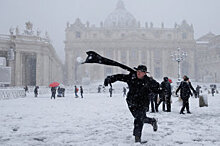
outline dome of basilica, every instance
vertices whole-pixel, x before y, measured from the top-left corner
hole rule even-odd
[[[133,15],[126,10],[124,4],[121,0],[119,0],[117,4],[116,8],[113,12],[108,15],[104,22],[104,27],[111,28],[128,28],[137,27],[137,24],[136,20]]]

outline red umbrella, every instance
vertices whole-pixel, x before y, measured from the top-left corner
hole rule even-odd
[[[60,83],[56,82],[54,82],[50,84],[49,87],[55,87],[59,86]]]
[[[171,83],[172,83],[172,80],[170,79],[167,80]]]

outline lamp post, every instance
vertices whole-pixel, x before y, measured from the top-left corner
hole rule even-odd
[[[178,79],[177,83],[178,85],[181,81],[180,68],[180,62],[181,62],[186,58],[187,54],[187,53],[183,51],[179,48],[177,48],[177,51],[172,52],[171,55],[173,61],[177,61],[178,65]]]

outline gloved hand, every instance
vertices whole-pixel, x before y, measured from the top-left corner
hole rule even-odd
[[[197,97],[197,92],[194,92],[195,97]]]
[[[111,80],[109,76],[107,76],[104,81],[104,86],[109,86],[107,85],[111,83]]]

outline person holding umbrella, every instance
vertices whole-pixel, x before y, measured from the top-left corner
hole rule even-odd
[[[58,82],[54,82],[49,85],[51,87],[51,91],[52,95],[51,94],[51,99],[54,98],[55,100],[56,92],[56,87],[60,85],[59,84]]]
[[[56,92],[56,87],[51,87],[51,91],[52,95],[51,94],[51,99],[54,98],[55,100]]]

